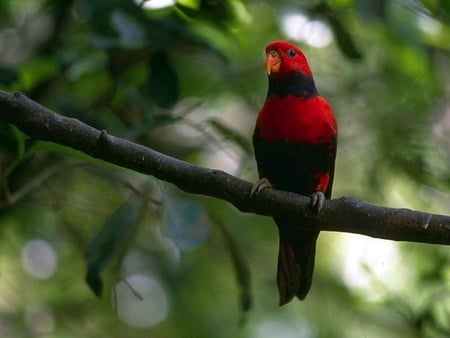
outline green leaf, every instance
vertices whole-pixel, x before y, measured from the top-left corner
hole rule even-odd
[[[421,0],[422,5],[432,13],[435,14],[438,12],[439,8],[439,1],[437,0]]]
[[[134,239],[141,219],[145,204],[141,197],[135,197],[124,203],[119,207],[107,218],[102,226],[87,247],[85,251],[85,256],[87,260],[87,269],[86,282],[95,294],[99,297],[102,295],[103,283],[100,274],[105,268],[115,262],[120,262]]]
[[[57,74],[59,71],[59,66],[56,61],[54,57],[39,57],[30,60],[23,64],[20,71],[21,75],[21,86],[20,90],[25,90],[27,91],[32,89],[41,83]]]
[[[353,59],[361,59],[362,55],[356,46],[351,35],[344,26],[340,19],[331,13],[326,15],[326,17],[332,29],[334,35],[341,50],[348,58]]]
[[[242,314],[241,319],[241,323],[243,323],[245,319],[245,313],[250,310],[252,301],[251,292],[250,274],[250,270],[244,256],[234,238],[230,232],[227,228],[222,222],[215,218],[215,223],[219,226],[227,249],[231,257],[237,283],[240,290],[240,307]]]
[[[10,86],[16,81],[17,81],[19,77],[18,72],[14,69],[8,67],[2,66],[0,66],[0,83],[1,85],[6,87],[6,88]]]
[[[28,150],[26,145],[29,138],[14,125],[10,125],[10,128],[15,138],[16,144],[17,145],[16,156],[13,162],[9,164],[5,171],[5,176],[8,176],[18,166],[26,159],[35,153],[34,146],[31,146]]]
[[[150,96],[158,106],[165,108],[170,108],[176,103],[179,97],[179,83],[177,73],[165,51],[160,50],[153,53],[150,60],[149,67],[150,72],[147,83]]]
[[[362,55],[356,46],[352,36],[347,29],[343,23],[339,15],[330,5],[325,2],[321,2],[312,8],[311,13],[312,14],[323,16],[326,18],[332,30],[334,36],[340,48],[344,55],[351,59],[361,59]]]

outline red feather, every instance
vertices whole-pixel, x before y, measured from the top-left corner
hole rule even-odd
[[[269,86],[267,98],[257,120],[253,140],[259,176],[268,180],[274,188],[290,191],[305,195],[311,195],[320,192],[330,199],[334,173],[337,139],[337,123],[331,108],[326,100],[317,93],[310,68],[304,55],[299,48],[285,41],[275,41],[266,47],[266,64],[269,76]],[[300,230],[300,227],[278,218],[275,220],[279,228],[280,244],[277,279],[280,296],[280,305],[287,303],[295,296],[303,300],[311,287],[316,243],[319,232]]]

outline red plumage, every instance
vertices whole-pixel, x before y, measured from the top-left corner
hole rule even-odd
[[[331,107],[325,99],[319,95],[316,89],[310,68],[304,55],[299,48],[286,41],[275,41],[266,46],[266,62],[269,84],[267,97],[257,119],[253,141],[260,179],[266,178],[274,188],[312,196],[313,207],[320,207],[321,199],[330,198],[333,180],[337,141],[337,124]],[[277,278],[281,306],[296,296],[303,301],[311,286],[314,263],[316,242],[319,232],[302,230],[280,218],[275,219],[279,229],[280,243]],[[261,185],[261,179],[255,186],[257,191]]]

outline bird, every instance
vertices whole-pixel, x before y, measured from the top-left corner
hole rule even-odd
[[[302,49],[287,41],[280,40],[269,43],[266,48],[265,61],[268,80],[268,89],[266,98],[257,118],[253,136],[253,144],[259,179],[252,187],[251,195],[259,194],[263,189],[270,188],[292,192],[311,197],[311,207],[316,213],[320,211],[324,201],[331,197],[337,146],[337,122],[331,106],[326,99],[319,95],[315,85],[312,72]],[[279,235],[279,247],[277,277],[277,283],[279,291],[279,305],[281,306],[291,301],[296,296],[300,301],[305,299],[311,287],[315,260],[316,242],[319,234],[319,230],[305,230],[306,224],[296,224],[291,220],[275,217]]]

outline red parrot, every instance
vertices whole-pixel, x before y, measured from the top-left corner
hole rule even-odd
[[[317,92],[310,68],[302,51],[294,45],[286,41],[275,41],[266,46],[266,65],[269,83],[267,97],[257,119],[253,139],[254,150],[260,179],[253,187],[252,194],[269,187],[310,196],[312,207],[318,212],[325,198],[329,199],[331,195],[337,144],[337,123],[330,104]],[[305,298],[311,286],[314,266],[316,242],[320,231],[304,230],[281,218],[274,218],[279,230],[280,245],[278,259],[277,282],[279,290],[279,306],[289,303],[295,295],[301,300]]]

